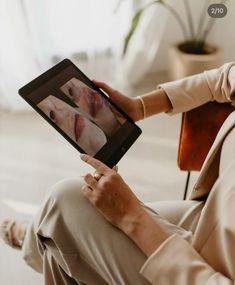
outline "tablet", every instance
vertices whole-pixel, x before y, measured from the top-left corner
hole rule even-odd
[[[65,59],[47,71],[20,89],[19,94],[52,126],[72,145],[80,152],[88,154],[100,160],[110,167],[114,166],[122,157],[131,146],[141,133],[141,129],[115,104],[110,100],[108,96],[104,93],[81,71],[68,59]]]

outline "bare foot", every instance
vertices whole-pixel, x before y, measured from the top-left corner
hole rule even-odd
[[[21,220],[5,219],[0,225],[0,234],[1,236],[5,242],[6,243],[11,246],[11,247],[20,249],[22,246],[25,235],[26,230],[28,222],[29,221]]]

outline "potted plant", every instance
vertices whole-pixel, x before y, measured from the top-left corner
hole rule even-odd
[[[156,0],[149,3],[137,10],[134,16],[129,30],[125,38],[123,52],[123,56],[125,56],[130,41],[138,25],[139,21],[145,10],[149,8],[153,5],[163,5],[172,15],[178,23],[183,35],[183,40],[170,48],[169,53],[169,59],[171,63],[170,68],[170,79],[173,80],[186,76],[200,72],[204,70],[216,67],[219,63],[219,47],[213,45],[208,42],[208,36],[212,29],[215,22],[215,18],[207,18],[206,15],[210,0],[206,0],[199,18],[197,28],[194,22],[192,11],[189,4],[189,0],[182,0],[183,2],[186,14],[186,22],[183,18],[172,5],[168,4],[166,0]],[[227,1],[224,0],[219,3],[223,4]]]

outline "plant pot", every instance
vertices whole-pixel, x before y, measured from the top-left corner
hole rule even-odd
[[[220,53],[218,48],[212,45],[207,45],[207,47],[210,52],[206,54],[191,54],[183,52],[179,48],[180,44],[177,44],[169,49],[169,74],[170,80],[176,80],[188,76],[198,73],[202,72],[206,70],[218,67],[220,63]]]

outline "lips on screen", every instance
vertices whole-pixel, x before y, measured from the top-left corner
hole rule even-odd
[[[66,97],[66,101],[52,94],[50,94],[40,102],[37,105],[49,118],[52,121],[87,153],[91,155],[94,155],[104,146],[111,136],[115,134],[122,124],[124,124],[126,120],[115,108],[96,91],[89,87],[81,81],[74,77],[61,86],[60,89]]]

